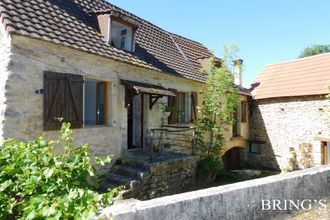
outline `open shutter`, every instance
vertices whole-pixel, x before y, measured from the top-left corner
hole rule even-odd
[[[198,96],[197,92],[191,92],[191,117],[192,121],[196,121],[197,119],[197,110],[198,100]]]
[[[245,101],[241,101],[241,121],[242,123],[246,123],[247,121],[247,102]]]
[[[61,125],[60,118],[67,122],[71,122],[72,128],[81,128],[83,125],[83,76],[70,74],[59,73],[49,72],[45,72],[44,75],[44,130],[56,130],[60,129]]]
[[[178,96],[174,97],[169,96],[168,99],[168,106],[172,108],[170,109],[172,109],[176,111],[172,111],[168,119],[168,124],[174,124],[178,123],[178,114],[177,109],[178,111],[178,104],[177,97]],[[176,96],[177,94],[177,90],[173,89],[170,89],[170,91],[172,91]]]

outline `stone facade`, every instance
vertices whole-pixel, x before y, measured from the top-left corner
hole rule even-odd
[[[0,52],[1,50],[0,57],[0,75],[1,73],[0,82],[0,91],[2,91],[0,94],[0,122],[3,122],[5,118],[5,114],[4,113],[6,110],[6,90],[9,88],[5,85],[7,81],[10,76],[10,70],[12,66],[10,61],[11,59],[11,38],[6,32],[3,25],[0,25]],[[3,134],[3,123],[0,123],[0,138]]]
[[[125,106],[125,88],[120,83],[120,79],[130,80],[159,85],[168,88],[172,88],[182,92],[198,91],[206,87],[206,84],[160,72],[139,67],[66,47],[40,40],[17,35],[8,36],[3,30],[1,36],[1,49],[6,52],[1,54],[1,100],[1,139],[12,138],[31,140],[42,134],[48,139],[58,137],[58,131],[43,131],[43,95],[34,92],[43,88],[43,71],[49,71],[82,75],[86,80],[98,80],[107,82],[109,89],[108,119],[105,126],[86,126],[81,129],[74,129],[75,144],[80,145],[88,143],[93,156],[102,156],[113,153],[115,159],[127,153],[127,110]],[[149,107],[149,95],[144,95],[144,137],[144,143],[150,143],[150,128],[161,127],[161,115],[163,104],[168,102],[166,97],[158,101],[151,111]],[[226,134],[226,149],[230,149],[234,143],[231,138],[232,133],[230,128]],[[201,104],[203,98],[199,96],[197,105]],[[188,135],[183,140],[189,146]],[[247,134],[246,127],[243,133]]]
[[[88,143],[93,156],[103,156],[109,154],[113,154],[116,159],[127,152],[127,110],[124,104],[125,91],[124,86],[120,84],[120,79],[131,80],[160,85],[166,88],[173,88],[183,92],[189,92],[198,90],[203,88],[205,84],[186,79],[120,62],[72,49],[52,43],[16,35],[12,35],[11,40],[11,45],[1,37],[1,47],[7,53],[2,53],[1,66],[1,70],[5,69],[1,75],[2,89],[1,96],[6,96],[2,98],[1,125],[2,138],[32,139],[43,133],[48,138],[52,138],[57,137],[59,131],[49,131],[45,132],[43,129],[43,95],[37,94],[34,91],[43,88],[43,75],[44,71],[50,71],[83,75],[87,79],[100,80],[108,82],[109,86],[109,117],[106,125],[102,126],[86,126],[81,129],[74,129],[75,144],[78,145]],[[152,110],[149,109],[149,96],[145,95],[145,113],[144,117],[145,131],[144,139],[148,138],[149,127],[160,127],[162,106],[160,103],[156,104]],[[10,70],[6,70],[7,64],[3,61],[8,58],[10,54]]]
[[[191,156],[187,157],[168,159],[164,161],[154,162],[149,165],[150,169],[149,173],[143,177],[138,187],[134,188],[132,192],[129,192],[128,196],[136,199],[145,200],[184,192],[194,186],[196,173],[197,159]]]
[[[248,165],[256,168],[287,169],[307,168],[307,167],[321,164],[321,142],[316,138],[319,136],[326,136],[330,134],[330,130],[326,122],[324,110],[330,109],[330,102],[322,96],[310,96],[306,97],[294,97],[270,99],[258,100],[252,101],[250,107],[250,140],[266,141],[262,146],[262,154],[256,154],[248,153]]]

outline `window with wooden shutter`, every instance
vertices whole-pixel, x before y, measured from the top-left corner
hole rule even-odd
[[[246,123],[247,121],[247,101],[241,101],[241,121],[242,123]]]
[[[198,96],[197,92],[191,92],[191,119],[193,122],[197,120],[197,110],[198,100]]]
[[[169,96],[168,99],[168,105],[170,108],[172,110],[170,115],[168,119],[168,124],[174,124],[178,123],[178,113],[177,115],[178,104],[177,97],[175,97]],[[177,90],[173,89],[171,89],[169,90],[173,92],[173,93],[177,95]]]
[[[70,74],[50,72],[44,72],[44,130],[57,130],[61,128],[60,118],[67,122],[71,122],[72,128],[82,128],[83,126],[83,76]]]

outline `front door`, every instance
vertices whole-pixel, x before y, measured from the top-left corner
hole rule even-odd
[[[127,119],[128,125],[127,123],[128,132],[127,130],[128,138],[128,149],[131,149],[142,148],[143,146],[143,95],[140,95],[142,94],[138,95],[132,96],[128,98],[127,115]]]

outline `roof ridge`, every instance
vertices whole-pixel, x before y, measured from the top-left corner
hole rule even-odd
[[[173,37],[169,32],[168,34],[170,37],[172,41],[176,47],[182,55],[186,61],[190,61],[189,60],[186,55],[183,51],[182,49],[177,43]]]
[[[282,61],[269,64],[268,64],[263,68],[265,69],[267,67],[277,65],[291,63],[307,60],[312,59],[318,58],[316,57],[326,56],[330,55],[330,52],[326,52],[328,53],[323,53],[319,54],[306,57],[293,59],[294,60]]]

